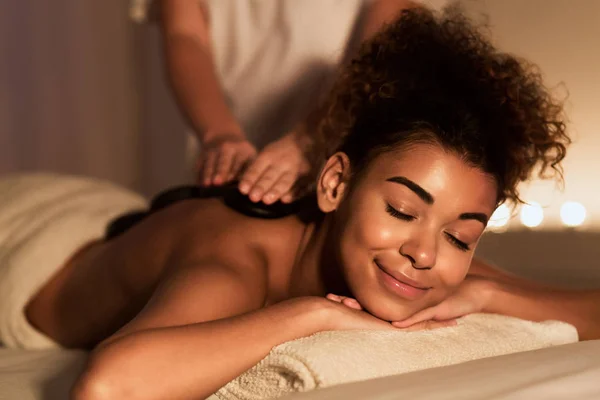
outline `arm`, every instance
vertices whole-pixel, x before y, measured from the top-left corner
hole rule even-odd
[[[533,321],[556,320],[567,322],[575,326],[579,334],[580,340],[600,339],[600,290],[573,290],[556,288],[535,283],[493,267],[480,260],[474,259],[467,277],[460,285],[453,294],[438,304],[420,311],[402,321],[392,323],[397,327],[404,328],[423,321],[430,320],[444,321],[473,313],[482,312],[500,314]]]
[[[581,340],[600,339],[600,290],[579,290],[554,288],[534,283],[494,268],[479,260],[474,260],[472,266],[473,270],[469,275],[484,277],[483,290],[487,291],[486,302],[482,311],[492,313],[502,314],[533,321],[558,320],[570,323],[577,328]]]
[[[250,199],[254,201],[262,201],[269,205],[280,199],[288,204],[300,193],[294,193],[293,189],[298,180],[310,172],[310,166],[307,153],[313,141],[312,136],[318,122],[327,111],[327,105],[319,100],[316,106],[303,121],[299,122],[288,134],[276,141],[266,146],[241,177],[239,188],[242,193],[249,194]],[[400,11],[406,8],[418,6],[414,2],[407,0],[374,0],[369,3],[362,16],[357,31],[347,45],[341,64],[346,64],[357,52],[360,44],[369,39],[384,25],[394,19]],[[330,85],[324,85],[316,95],[318,99],[330,89]]]
[[[166,398],[191,399],[204,398],[261,360],[277,344],[316,332],[324,325],[321,310],[309,305],[316,304],[299,299],[260,310],[265,296],[264,272],[256,269],[245,271],[228,268],[206,266],[182,269],[168,277],[158,288],[145,309],[119,332],[100,345],[91,355],[88,366],[73,389],[73,399],[162,399]]]
[[[211,48],[208,21],[205,13],[197,1],[185,0],[161,0],[161,30],[163,35],[168,77],[181,109],[193,128],[202,145],[202,152],[198,165],[200,174],[198,178],[205,186],[222,184],[234,179],[246,162],[256,156],[256,149],[247,139],[244,132],[226,103],[224,94],[216,75]]]
[[[209,140],[211,135],[224,132],[243,136],[242,130],[228,107],[214,67],[207,16],[197,1],[181,0],[161,0],[161,27],[164,44],[168,76],[177,99],[181,107],[201,141]]]
[[[467,276],[488,279],[500,283],[511,285],[516,285],[525,288],[532,288],[539,289],[548,287],[540,283],[524,279],[524,278],[492,265],[478,258],[474,258],[471,263],[468,274]]]

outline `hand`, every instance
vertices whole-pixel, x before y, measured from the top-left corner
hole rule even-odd
[[[243,168],[246,165],[256,156],[257,152],[254,146],[241,134],[229,134],[225,135],[216,135],[202,143],[201,155],[198,161],[198,179],[203,186],[220,185],[228,182],[234,179]]]
[[[373,316],[372,317],[389,325],[394,326],[399,330],[406,331],[412,331],[429,330],[456,325],[456,321],[452,319],[441,321],[427,320],[416,323],[406,327],[399,327],[394,324],[390,324],[387,322]],[[353,310],[367,314],[357,300],[349,297],[332,294],[328,294],[326,298]],[[358,329],[364,329],[363,327]]]
[[[461,284],[453,294],[438,304],[420,311],[402,321],[391,322],[395,326],[401,328],[409,327],[427,320],[436,321],[443,321],[458,318],[469,314],[483,311],[490,297],[490,280],[468,276]]]
[[[325,330],[396,330],[397,328],[393,327],[390,322],[382,320],[354,306],[349,306],[341,301],[334,300],[332,301],[327,301],[329,312],[327,319],[327,326]],[[333,296],[328,294],[327,299],[332,300],[329,296]]]
[[[309,172],[309,164],[303,153],[302,147],[294,133],[290,133],[266,146],[249,166],[240,179],[239,189],[242,193],[247,194],[252,201],[257,202],[262,200],[266,204],[271,204],[279,200],[285,203],[289,203],[295,198],[292,189],[298,178]]]

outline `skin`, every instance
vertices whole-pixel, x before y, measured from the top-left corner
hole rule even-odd
[[[389,322],[403,319],[443,299],[459,286],[468,268],[475,245],[484,228],[480,221],[460,218],[463,213],[492,214],[496,187],[488,175],[463,163],[457,156],[435,146],[419,145],[408,150],[385,153],[375,158],[358,178],[351,179],[351,164],[344,153],[335,154],[326,164],[317,184],[317,203],[326,216],[319,222],[305,224],[293,216],[279,220],[256,220],[235,213],[216,200],[192,200],[178,203],[152,216],[113,241],[93,244],[79,252],[31,302],[26,313],[33,325],[66,346],[96,346],[85,371],[72,391],[74,399],[119,398],[204,398],[260,360],[274,345],[324,330],[355,329],[397,329]],[[390,290],[381,280],[375,260],[380,260],[393,273],[401,273],[429,287],[426,294],[414,302]],[[403,184],[389,181],[394,177],[404,177],[428,192],[436,200],[430,205]],[[356,297],[366,311],[323,297],[330,292]],[[386,202],[417,219],[408,222],[390,214]],[[471,247],[466,252],[449,239],[450,233]],[[429,322],[410,328],[419,329],[449,325]],[[162,361],[168,360],[171,373],[165,381]],[[142,383],[160,381],[160,388]],[[278,330],[269,328],[277,322]]]
[[[219,274],[221,270],[256,275],[251,281],[262,287],[261,299],[243,305],[244,310],[271,305],[293,297],[324,296],[331,291],[347,294],[354,293],[374,315],[388,321],[403,319],[417,311],[438,302],[463,280],[472,256],[472,250],[464,251],[449,242],[447,231],[474,248],[483,228],[481,221],[456,219],[463,212],[480,212],[490,216],[493,209],[492,196],[485,194],[496,189],[488,176],[464,165],[454,156],[429,147],[411,151],[398,162],[399,153],[387,153],[377,158],[358,181],[352,193],[348,193],[349,159],[342,152],[332,157],[323,170],[318,198],[320,209],[328,214],[322,223],[305,225],[294,216],[276,220],[254,219],[235,213],[216,199],[183,201],[151,216],[124,234],[111,241],[94,243],[81,250],[28,305],[27,314],[33,324],[67,347],[92,347],[133,319],[133,326],[153,312],[151,308],[142,309],[160,289],[161,282],[188,270],[193,274]],[[409,302],[390,292],[376,279],[375,257],[390,268],[433,288],[419,302]],[[406,186],[385,180],[395,176],[404,176],[424,186],[437,199],[433,205],[428,205]],[[401,221],[386,210],[386,203],[417,217],[419,221]],[[439,249],[414,245],[431,235],[440,236]],[[422,263],[435,258],[436,268],[418,270],[411,267],[411,262]],[[222,308],[219,298],[206,304],[207,293],[198,293],[205,307]],[[469,178],[459,181],[448,177],[461,175]],[[453,190],[464,194],[460,198],[449,195]],[[163,325],[169,325],[171,316],[165,314]],[[448,210],[437,218],[432,217],[443,210]]]
[[[415,145],[410,148],[377,157],[369,168],[358,179],[356,186],[339,205],[334,217],[331,241],[340,240],[336,245],[338,262],[343,268],[349,291],[367,311],[385,320],[401,321],[421,310],[439,303],[453,292],[465,278],[472,260],[475,248],[495,207],[497,187],[493,179],[481,171],[467,165],[454,154],[445,152],[436,146]],[[413,285],[425,288],[417,299],[402,299],[381,282],[382,271],[380,267],[403,280],[411,280]],[[343,155],[338,155],[339,161],[325,167],[325,175],[332,174],[346,162]],[[391,181],[401,176],[403,180]],[[479,215],[479,220],[470,216]]]
[[[573,323],[583,339],[600,338],[600,291],[562,291],[528,283],[471,260],[485,222],[494,209],[496,186],[490,176],[464,163],[458,156],[434,145],[421,144],[378,155],[361,171],[352,171],[347,155],[338,152],[328,160],[317,183],[317,203],[325,217],[308,225],[293,216],[276,220],[257,220],[237,214],[215,199],[182,201],[154,214],[114,240],[93,243],[80,250],[32,300],[25,311],[32,325],[66,347],[94,347],[86,368],[72,389],[72,399],[120,399],[205,398],[264,358],[273,347],[284,342],[328,330],[362,330],[425,329],[451,325],[447,320],[474,312],[492,312],[533,320],[555,319]],[[427,289],[414,298],[384,282],[382,268],[402,281]]]
[[[293,188],[296,181],[309,172],[309,165],[304,154],[310,139],[313,116],[309,116],[306,121],[300,121],[292,131],[268,145],[259,152],[253,144],[249,142],[244,131],[227,104],[223,90],[215,72],[210,37],[210,19],[205,9],[196,2],[185,0],[160,0],[161,26],[168,77],[181,109],[196,133],[203,148],[197,163],[198,183],[206,186],[223,184],[239,177],[239,190],[255,202],[262,201],[268,205],[280,200],[286,203],[291,202],[295,196]],[[403,9],[416,6],[413,2],[406,0],[377,0],[369,3],[363,14],[361,23],[358,27],[355,40],[348,44],[343,59],[348,60],[356,51],[359,44],[368,39]],[[323,111],[317,107],[313,113],[317,114]]]

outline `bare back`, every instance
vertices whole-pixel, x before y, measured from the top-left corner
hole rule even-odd
[[[163,279],[184,268],[201,268],[205,265],[226,265],[241,269],[251,269],[260,264],[266,290],[262,305],[286,299],[288,282],[296,253],[305,225],[295,216],[269,220],[247,217],[232,210],[217,199],[194,199],[181,201],[151,215],[121,235],[111,240],[93,243],[78,252],[44,288],[29,303],[26,312],[30,323],[66,347],[92,347],[124,326],[144,308]],[[185,300],[193,307],[193,297]]]

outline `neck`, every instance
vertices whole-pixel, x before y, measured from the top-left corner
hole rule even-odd
[[[324,296],[328,293],[350,296],[349,291],[347,287],[338,261],[332,246],[332,239],[336,237],[330,215],[326,215],[321,221],[311,223],[307,225],[300,243],[296,259],[290,278],[288,290],[290,297],[311,296]]]

